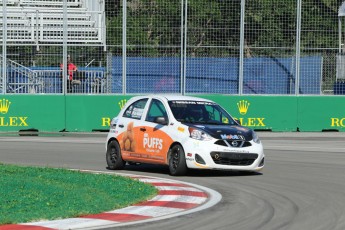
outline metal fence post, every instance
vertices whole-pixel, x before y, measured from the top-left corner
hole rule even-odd
[[[301,14],[302,0],[298,0],[297,3],[297,9],[296,36],[296,60],[295,65],[296,63],[295,74],[295,94],[297,95],[299,94],[300,72],[300,52],[301,46],[300,48],[301,34]]]
[[[245,10],[245,0],[241,0],[241,10],[240,29],[240,52],[239,63],[239,67],[238,86],[238,94],[241,95],[243,94],[243,85],[244,61],[244,28]]]
[[[113,58],[113,54],[110,52],[108,52],[107,55],[107,64],[106,69],[107,67],[106,74],[106,93],[109,94],[111,93],[112,89],[112,84],[113,78],[112,74],[113,64],[112,60]]]
[[[3,0],[3,35],[2,54],[2,90],[3,92],[1,93],[5,94],[7,90],[6,88],[7,74],[7,68],[6,64],[7,54],[7,50],[6,46],[7,40],[7,0]]]
[[[68,73],[67,68],[68,70],[67,61],[67,46],[68,32],[67,13],[67,0],[63,0],[63,75],[62,73],[63,78],[62,81],[63,87],[62,93],[65,94],[67,93],[67,77]]]
[[[122,93],[125,94],[126,94],[126,77],[127,73],[126,69],[127,63],[126,64],[127,58],[126,60],[127,50],[127,39],[126,41],[127,35],[126,31],[127,27],[127,0],[123,0],[123,15],[122,34],[122,80],[123,78],[122,87],[123,85]]]
[[[342,53],[341,48],[342,50],[342,43],[341,45],[342,41],[342,35],[341,33],[342,29],[342,24],[341,19],[342,18],[338,17],[338,42],[339,40],[338,53],[340,54]]]
[[[187,9],[188,1],[186,0],[181,0],[181,47],[181,94],[184,95],[185,95],[186,87],[186,73],[187,55],[187,23],[188,19],[187,14]]]

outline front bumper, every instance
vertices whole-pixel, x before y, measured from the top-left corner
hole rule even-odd
[[[233,170],[248,171],[260,171],[264,166],[264,159],[265,157],[262,144],[258,144],[252,141],[246,142],[243,146],[245,147],[235,147],[229,146],[219,145],[217,141],[201,141],[190,139],[184,144],[184,150],[185,150],[187,166],[188,168],[205,169]]]

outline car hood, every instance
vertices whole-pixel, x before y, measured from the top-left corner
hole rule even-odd
[[[253,139],[253,131],[249,128],[241,126],[235,125],[215,125],[193,124],[189,124],[190,127],[193,127],[198,128],[205,131],[206,132],[211,136],[216,139],[237,140],[242,140],[249,141]]]

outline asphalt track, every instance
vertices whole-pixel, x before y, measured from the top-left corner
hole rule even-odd
[[[171,230],[176,229],[190,229],[207,230],[211,229],[238,230],[272,230],[281,229],[304,230],[345,230],[345,133],[264,133],[258,133],[263,142],[266,156],[266,165],[262,173],[247,173],[216,171],[191,171],[187,176],[174,178],[168,175],[167,167],[150,165],[129,166],[121,173],[127,173],[175,179],[208,187],[219,192],[223,198],[217,205],[202,211],[159,221],[118,228],[131,230],[138,229],[148,230],[157,229]],[[0,162],[24,165],[33,165],[106,171],[104,142],[106,134],[80,135],[69,134],[64,136],[49,135],[45,136],[0,136]]]

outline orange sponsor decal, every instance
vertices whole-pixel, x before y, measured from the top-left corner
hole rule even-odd
[[[154,163],[158,161],[161,162],[167,162],[167,154],[170,147],[173,141],[166,133],[159,129],[152,127],[145,127],[143,130],[143,127],[133,127],[133,122],[128,124],[126,131],[119,135],[119,140],[123,158],[124,160],[141,162]]]
[[[134,138],[133,127],[133,122],[130,122],[127,127],[127,130],[121,134],[121,135],[119,138],[120,142],[120,146],[122,150],[126,151],[135,152],[136,150],[136,142]]]
[[[184,132],[186,130],[182,127],[178,127],[178,131],[180,132]]]

